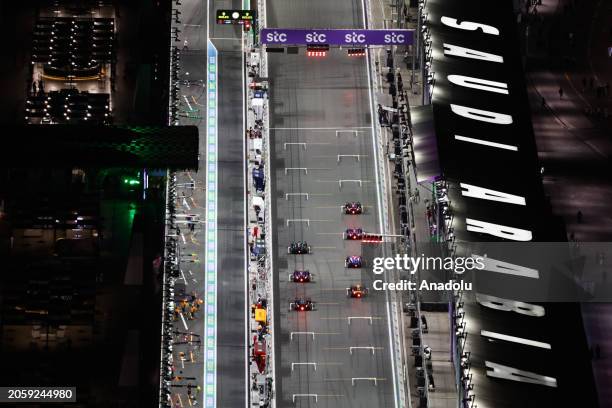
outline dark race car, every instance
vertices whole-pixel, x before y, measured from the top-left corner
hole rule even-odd
[[[294,242],[290,244],[287,248],[288,254],[292,254],[296,255],[301,254],[308,254],[311,252],[311,248],[307,243],[302,241],[297,241],[299,242]]]
[[[362,228],[349,228],[345,230],[344,235],[344,239],[349,240],[360,240],[362,239],[364,235],[363,230]]]
[[[311,273],[307,270],[294,270],[294,272],[288,276],[291,282],[302,283],[308,283],[312,281],[312,277]]]
[[[300,312],[305,311],[311,311],[315,310],[315,304],[308,298],[297,298],[292,302],[290,304],[289,310],[292,311],[296,311]]]
[[[362,258],[361,256],[347,256],[345,260],[345,267],[348,268],[361,268],[363,263]]]
[[[342,208],[343,208],[343,212],[346,214],[355,215],[362,214],[363,212],[363,208],[360,202],[346,202]]]
[[[368,292],[368,288],[361,284],[356,284],[354,285],[353,285],[349,288],[347,288],[347,296],[353,298],[361,298],[367,296]]]

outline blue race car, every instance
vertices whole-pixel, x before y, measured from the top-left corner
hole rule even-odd
[[[307,270],[294,270],[292,274],[290,276],[290,280],[291,282],[300,283],[307,283],[311,282],[312,277],[311,273]]]
[[[309,254],[311,251],[311,247],[306,243],[308,242],[298,241],[299,242],[294,242],[290,244],[287,248],[287,250],[288,254],[292,254],[296,255],[303,254]]]
[[[362,256],[358,256],[354,255],[355,256],[350,256],[346,257],[345,262],[345,267],[348,268],[361,268],[363,264]]]

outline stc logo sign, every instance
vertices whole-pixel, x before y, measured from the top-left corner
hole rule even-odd
[[[366,35],[364,34],[357,34],[357,33],[353,31],[354,32],[345,35],[345,43],[350,44],[362,44],[366,42]]]
[[[327,40],[327,35],[323,33],[317,33],[316,31],[309,33],[307,33],[305,37],[307,43],[315,43],[324,44]]]
[[[285,33],[280,33],[275,30],[275,31],[267,33],[266,36],[266,41],[269,43],[283,43],[287,42],[287,34]]]
[[[387,44],[403,44],[405,41],[405,35],[403,34],[397,34],[394,32],[390,32],[392,33],[386,34],[384,36],[384,42]]]

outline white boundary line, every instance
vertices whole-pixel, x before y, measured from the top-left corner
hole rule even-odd
[[[372,91],[371,61],[370,56],[370,48],[367,51],[367,61],[366,68],[368,79],[368,90],[370,102],[371,119],[372,142],[374,157],[375,178],[377,187],[376,189],[379,223],[382,231],[386,234],[386,226],[383,219],[383,211],[381,197],[377,142],[377,135],[375,127],[375,119],[374,99]],[[394,349],[391,316],[389,293],[385,290],[387,316],[388,336],[389,336],[391,368],[392,372],[394,393],[394,406],[399,408],[399,397],[397,383],[397,376],[394,357]],[[366,0],[362,0],[362,14],[364,29],[368,28],[366,8]],[[383,256],[386,256],[385,246],[383,246]]]
[[[245,373],[245,408],[250,408],[250,380],[249,369],[250,365],[249,356],[249,331],[250,327],[249,312],[250,305],[249,290],[249,268],[250,258],[248,248],[248,236],[249,232],[248,223],[248,210],[249,206],[248,183],[248,167],[247,146],[248,140],[243,137],[243,171],[244,181],[243,185],[244,191],[243,195],[244,199],[243,215],[244,219],[244,237],[243,241],[245,262],[244,263],[244,286],[245,292],[244,323]],[[246,65],[244,44],[245,40],[245,34],[243,30],[241,31],[242,61],[241,69],[242,81],[243,121],[242,130],[247,129],[246,117],[248,110],[245,90],[247,85],[245,74]]]

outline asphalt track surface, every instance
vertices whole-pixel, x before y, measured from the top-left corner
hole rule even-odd
[[[269,54],[269,76],[272,82],[270,128],[274,206],[275,326],[277,407],[394,407],[386,302],[384,293],[371,291],[365,299],[351,299],[346,296],[346,288],[355,283],[364,282],[371,288],[371,271],[344,269],[345,256],[362,254],[361,243],[342,240],[342,232],[349,227],[362,227],[365,231],[379,232],[367,68],[365,59],[348,57],[345,50],[333,50],[324,58],[307,58],[303,49],[299,55]],[[315,0],[307,2],[295,0],[267,0],[267,27],[323,27],[338,28],[363,27],[361,1],[347,0]],[[289,303],[296,297],[310,297],[316,304],[316,310],[309,312],[289,311]],[[289,274],[295,269],[309,269],[314,275],[314,283],[300,284],[289,282]],[[308,241],[314,252],[309,255],[287,255],[287,247],[291,241]],[[342,215],[340,206],[347,201],[360,201],[365,207],[366,213],[358,216]],[[317,394],[318,403],[313,396],[298,396],[293,403],[294,394]],[[361,180],[361,184],[346,181],[340,189],[339,180]],[[304,196],[286,196],[287,193],[308,193],[308,199]],[[348,323],[348,317],[372,317],[371,324],[369,319],[355,319]],[[370,347],[374,349],[353,349],[349,347]],[[314,332],[301,335],[294,332]]]
[[[242,103],[240,89],[242,82],[240,70],[242,64],[240,54],[222,52],[220,59],[220,91],[219,100],[220,116],[219,139],[220,151],[218,167],[219,174],[218,217],[218,238],[219,252],[217,305],[218,309],[217,369],[218,395],[218,407],[240,407],[245,405],[245,390],[248,386],[245,381],[246,354],[244,333],[245,329],[244,313],[246,309],[244,243],[244,198],[242,163],[242,145],[243,141],[242,120]]]

